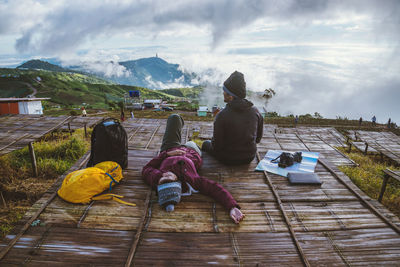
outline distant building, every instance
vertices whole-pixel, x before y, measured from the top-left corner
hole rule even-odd
[[[43,110],[41,101],[51,99],[49,98],[0,98],[0,115],[7,114],[39,114],[39,115],[43,114]]]
[[[197,115],[200,116],[207,116],[208,108],[207,106],[199,106],[199,108],[197,112]]]
[[[143,106],[148,109],[155,108],[160,108],[160,106],[162,102],[162,100],[160,99],[147,99],[143,101]]]

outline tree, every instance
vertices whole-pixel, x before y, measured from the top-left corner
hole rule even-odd
[[[324,118],[323,117],[320,113],[316,112],[314,114],[314,118],[320,119]]]
[[[276,95],[276,92],[271,88],[267,89],[265,89],[263,94],[262,97],[267,99],[267,101],[272,98],[272,97]]]

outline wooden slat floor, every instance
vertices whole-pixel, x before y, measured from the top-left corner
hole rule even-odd
[[[105,118],[103,117],[98,117],[90,116],[85,117],[79,116],[72,116],[70,120],[63,124],[59,129],[66,130],[70,130],[68,129],[75,130],[80,128],[84,128],[85,123],[87,128],[93,128],[97,123],[103,119]],[[68,125],[69,122],[69,127]]]
[[[338,166],[343,165],[353,166],[356,165],[354,162],[338,150],[337,147],[345,147],[345,139],[336,129],[328,127],[297,127],[295,128],[277,128],[273,129],[269,128],[271,130],[264,129],[264,136],[259,148],[274,149],[279,149],[295,151],[307,151],[307,147],[312,151],[320,153],[320,157],[329,161]]]
[[[364,144],[364,151],[365,149],[365,143],[368,143],[368,152],[376,153],[377,152],[381,153],[387,157],[400,164],[400,137],[396,135],[391,132],[384,132],[364,131],[359,130],[355,131],[349,131],[350,135],[348,136],[356,140],[361,140]]]
[[[0,117],[0,156],[8,153],[22,148],[29,144],[29,142],[32,142],[40,138],[47,133],[52,130],[59,127],[63,122],[67,121],[70,117],[65,116],[55,117],[43,117],[36,115],[5,115]]]
[[[4,115],[0,117],[0,156],[22,148],[26,146],[31,142],[33,142],[39,139],[44,135],[56,129],[68,129],[68,123],[70,123],[70,129],[72,130],[84,127],[85,122],[88,127],[93,127],[98,121],[102,119],[101,117],[76,117],[66,116],[52,117],[36,115]]]
[[[398,266],[400,262],[400,232],[396,226],[392,227],[373,211],[366,203],[372,204],[383,216],[399,227],[400,220],[377,202],[364,195],[335,165],[345,161],[342,154],[333,153],[331,141],[324,140],[324,134],[320,132],[319,137],[306,131],[290,132],[275,132],[276,127],[266,125],[263,139],[259,147],[261,158],[268,149],[305,150],[318,150],[335,175],[320,162],[315,169],[323,182],[322,187],[308,186],[291,186],[285,177],[267,174],[272,183],[272,189],[263,172],[253,172],[258,160],[256,159],[248,165],[236,166],[224,166],[205,153],[201,174],[224,185],[238,201],[247,217],[239,226],[232,223],[227,211],[208,197],[200,195],[184,197],[173,213],[167,213],[159,207],[156,196],[141,179],[141,169],[158,151],[165,128],[165,120],[135,119],[124,123],[129,139],[129,166],[124,172],[124,180],[111,191],[125,196],[126,201],[137,203],[136,207],[127,206],[111,201],[97,201],[89,205],[72,205],[56,197],[38,217],[42,225],[30,227],[9,251],[0,262],[1,266],[23,265],[34,266],[53,265],[57,266],[82,265],[109,266],[123,266],[128,262],[135,266],[199,266],[210,265],[233,266],[368,266],[385,265]],[[24,224],[49,198],[57,190],[63,176],[54,185],[31,209],[12,233],[6,237],[0,245],[1,250],[17,235]],[[209,136],[212,131],[212,123],[187,121],[181,137],[186,141],[195,128],[200,128],[200,135]],[[342,178],[355,192],[361,195],[361,200],[334,176]],[[273,190],[277,193],[282,204],[274,197]],[[302,260],[300,249],[304,256]],[[293,236],[289,229],[293,229]]]

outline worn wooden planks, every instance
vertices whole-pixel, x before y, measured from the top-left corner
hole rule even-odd
[[[45,226],[31,227],[0,264],[53,265],[104,265],[123,266],[130,255],[134,266],[185,266],[189,265],[200,266],[215,264],[226,266],[300,266],[304,264],[289,232],[289,223],[307,262],[310,266],[395,265],[399,262],[400,235],[394,231],[345,186],[322,164],[317,164],[316,171],[323,182],[322,187],[308,186],[291,186],[285,177],[269,174],[272,186],[278,194],[284,212],[287,216],[288,222],[284,218],[270,186],[266,183],[263,172],[254,172],[257,160],[247,165],[237,166],[225,166],[207,154],[203,154],[204,164],[199,174],[221,184],[230,191],[238,201],[247,218],[239,225],[233,224],[227,210],[207,196],[199,195],[184,197],[173,213],[167,213],[159,207],[155,194],[145,203],[151,189],[141,180],[141,168],[157,154],[165,127],[165,120],[135,119],[123,122],[128,132],[129,144],[129,167],[124,172],[124,181],[111,191],[125,196],[126,201],[135,202],[137,206],[131,207],[108,201],[97,201],[90,206],[69,204],[57,198],[45,210],[39,217]],[[330,165],[336,174],[362,196],[362,200],[374,205],[378,211],[395,223],[400,224],[398,219],[381,205],[366,196],[342,173],[335,166],[347,160],[332,147],[344,140],[331,129],[307,130],[307,128],[288,131],[267,126],[259,150],[262,157],[268,149],[314,149],[320,152],[324,159],[331,159],[336,163]],[[212,135],[212,122],[186,122],[182,133],[183,141],[187,140],[195,128],[199,128],[202,136]],[[77,223],[86,211],[85,216],[78,229]],[[40,200],[31,210],[37,209],[44,200]]]
[[[60,128],[60,129],[65,130],[74,130],[82,128],[86,125],[86,127],[91,128],[92,128],[99,122],[105,118],[103,117],[89,117],[73,116],[69,121],[63,124]]]
[[[355,140],[360,140],[368,144],[368,151],[373,152],[377,152],[382,154],[396,162],[398,164],[400,164],[400,137],[390,132],[385,132],[363,131],[359,130],[357,131],[349,131],[349,137]],[[365,151],[365,144],[364,149]]]
[[[67,124],[70,123],[71,129],[82,128],[86,124],[91,126],[102,118],[92,117],[87,117],[83,118],[66,116],[52,117],[33,115],[11,115],[7,116],[0,116],[0,156],[22,148],[31,142],[33,142],[39,139],[46,134],[54,130],[63,128],[68,128]]]
[[[0,265],[5,266],[16,265],[39,266],[52,266],[56,265],[60,266],[83,265],[105,265],[122,266],[125,261],[125,256],[129,250],[129,245],[133,237],[131,232],[127,231],[107,230],[81,229],[74,228],[58,227],[49,225],[44,227],[31,227],[27,233],[23,237],[6,256],[1,262]]]

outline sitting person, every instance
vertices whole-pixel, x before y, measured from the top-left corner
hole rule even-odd
[[[182,146],[181,141],[181,132],[184,122],[180,115],[172,114],[168,119],[159,155],[154,158],[143,167],[142,174],[143,180],[155,190],[159,185],[166,183],[171,183],[177,181],[181,181],[182,192],[194,193],[198,192],[211,197],[230,212],[230,216],[235,223],[239,223],[244,217],[238,204],[229,192],[216,182],[200,176],[197,171],[202,165],[201,151],[194,142],[191,141]]]
[[[214,127],[212,140],[203,141],[202,150],[207,152],[226,165],[246,164],[250,163],[254,158],[257,150],[256,143],[260,143],[263,133],[263,118],[253,103],[245,99],[246,95],[246,84],[242,73],[236,71],[223,83],[223,88],[224,102],[227,102],[226,107],[217,114],[214,123]]]

